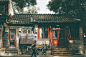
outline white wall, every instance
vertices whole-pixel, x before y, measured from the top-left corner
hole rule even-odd
[[[11,2],[13,1],[9,0],[8,9],[8,15],[14,16],[12,15],[14,15],[13,11],[12,4]]]
[[[0,28],[0,50],[3,46],[2,35],[3,30],[3,26],[1,24],[0,26],[2,26],[2,28]]]

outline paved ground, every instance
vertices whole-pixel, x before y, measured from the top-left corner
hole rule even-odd
[[[18,55],[16,56],[0,56],[1,57],[31,57],[31,55]],[[47,56],[43,55],[37,55],[37,57],[54,57],[51,55],[45,55]],[[34,55],[33,57],[35,57]]]
[[[77,55],[69,56],[58,56],[46,55],[47,56],[43,55],[37,55],[37,57],[86,57],[86,56],[81,55]],[[18,55],[16,56],[0,56],[1,57],[31,57],[31,55]]]
[[[85,57],[83,56],[79,55],[76,55],[72,56],[52,56],[55,57]]]

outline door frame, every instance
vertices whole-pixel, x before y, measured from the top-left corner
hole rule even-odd
[[[15,43],[16,37],[16,29],[9,29],[9,46],[11,47],[15,47]],[[11,30],[15,30],[15,38],[10,38],[11,34]],[[10,45],[10,40],[14,40],[14,45]]]
[[[59,30],[64,30],[64,34],[65,32],[65,28],[63,29],[58,28],[52,29],[51,27],[51,35],[53,36],[50,36],[52,41],[52,45],[54,46],[53,34],[53,30],[58,30],[58,39],[57,40],[58,42],[57,43],[59,47]],[[63,38],[66,39],[64,41],[67,39]],[[56,39],[55,38],[55,40],[56,40]]]

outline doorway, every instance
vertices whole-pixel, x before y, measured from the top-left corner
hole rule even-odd
[[[16,35],[16,30],[14,29],[10,29],[9,32],[9,47],[15,47],[15,43]]]
[[[57,29],[52,29],[52,40],[53,38],[52,42],[53,40],[53,46],[56,47],[65,47],[65,29],[55,28]]]

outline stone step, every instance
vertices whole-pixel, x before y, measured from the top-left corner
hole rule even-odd
[[[62,52],[68,52],[70,50],[53,50],[55,53],[55,51]]]
[[[7,48],[6,51],[17,51],[17,49],[13,48]]]
[[[70,52],[52,52],[55,53],[72,53]]]
[[[17,49],[5,49],[5,51],[17,51]]]
[[[72,56],[72,54],[54,54],[54,56]]]
[[[13,48],[7,48],[5,51],[5,53],[18,53],[17,49]]]
[[[18,51],[5,51],[5,53],[18,53]]]
[[[67,50],[67,48],[54,48],[54,50]]]
[[[71,51],[67,49],[69,48],[54,48],[54,50],[52,50],[52,54],[58,56],[56,55],[61,56],[65,56],[63,55],[67,56],[71,56],[73,54],[70,52]]]

